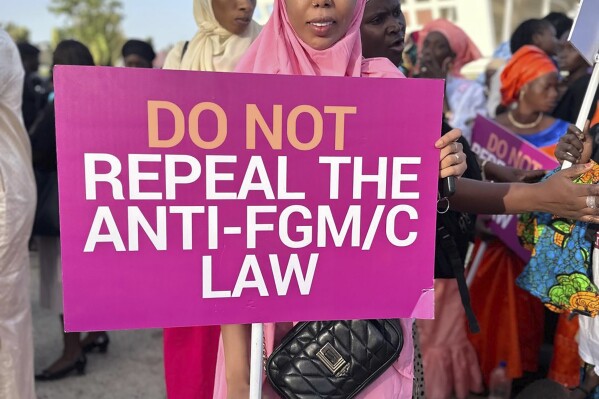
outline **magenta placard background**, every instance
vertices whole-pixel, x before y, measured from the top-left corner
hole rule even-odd
[[[67,331],[80,331],[261,322],[366,318],[433,317],[433,273],[438,161],[439,152],[433,146],[440,133],[443,89],[442,80],[327,78],[209,73],[94,67],[57,67],[55,73],[57,137],[60,195],[65,324]],[[236,174],[235,182],[219,182],[219,190],[238,188],[251,155],[262,155],[276,194],[276,156],[288,155],[288,190],[306,192],[306,200],[266,200],[262,194],[252,193],[247,200],[207,201],[203,198],[204,178],[188,186],[178,186],[178,200],[130,201],[127,175],[122,179],[126,201],[113,201],[106,184],[99,184],[97,201],[85,201],[83,153],[108,153],[119,156],[126,174],[128,154],[187,154],[197,157],[203,165],[206,154],[237,155],[239,163],[219,168]],[[410,204],[418,211],[419,219],[411,222],[405,214],[397,219],[396,234],[404,238],[410,230],[418,233],[416,243],[406,248],[393,247],[385,238],[384,224],[378,229],[370,252],[351,247],[347,237],[344,247],[289,249],[279,242],[277,233],[258,233],[258,249],[246,250],[245,236],[223,235],[222,227],[241,226],[245,234],[246,205],[277,205],[280,210],[294,203],[311,209],[315,226],[317,205],[330,205],[339,226],[349,205],[363,205],[361,237],[363,241],[376,205]],[[98,205],[110,207],[127,247],[127,206],[138,206],[150,216],[159,205],[218,205],[220,250],[207,250],[206,215],[194,216],[194,250],[182,251],[181,216],[173,215],[168,218],[168,250],[158,252],[140,230],[139,252],[116,252],[112,244],[98,244],[94,253],[82,252]],[[333,116],[326,117],[322,145],[311,151],[297,151],[284,139],[282,152],[270,149],[263,137],[258,139],[258,150],[245,150],[245,104],[255,103],[262,111],[282,103],[284,117],[296,105],[308,104],[322,110],[325,105],[357,106],[359,114],[346,118],[345,151],[333,151]],[[228,117],[228,137],[224,145],[212,151],[199,150],[187,136],[180,145],[170,149],[148,148],[147,100],[173,101],[187,114],[197,102],[214,101],[224,108]],[[423,157],[421,166],[404,166],[404,173],[418,173],[418,182],[402,182],[402,190],[420,192],[420,200],[377,200],[374,184],[365,184],[363,200],[351,199],[351,166],[341,170],[340,200],[329,200],[329,166],[318,164],[318,156],[363,156],[365,172],[376,173],[378,157]],[[246,253],[257,255],[270,296],[260,297],[257,289],[246,289],[240,298],[202,299],[202,255],[213,255],[213,290],[232,290]],[[278,254],[285,266],[290,253],[297,253],[305,266],[310,253],[320,253],[310,296],[301,296],[294,277],[287,296],[277,296],[267,254]],[[144,190],[164,191],[162,181],[141,183]],[[162,172],[163,165],[144,165],[144,172]],[[276,223],[276,215],[261,215],[259,221]],[[273,112],[263,112],[268,121]],[[215,125],[206,118],[209,130]]]
[[[510,158],[509,154],[511,154],[513,150],[517,151],[535,161],[543,170],[552,170],[558,166],[557,161],[524,140],[493,121],[479,115],[475,121],[472,139],[472,149],[481,159],[513,167],[525,169],[534,169],[528,161],[518,165],[515,161],[517,158]],[[500,239],[522,259],[527,262],[530,258],[531,254],[520,245],[517,235],[517,215],[494,215],[490,225],[491,230]],[[491,134],[495,134],[498,138],[506,143],[507,152],[505,156],[490,142]]]

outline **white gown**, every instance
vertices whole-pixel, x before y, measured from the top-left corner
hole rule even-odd
[[[579,321],[580,329],[578,334],[579,354],[583,361],[594,366],[595,373],[599,374],[599,316],[592,318],[584,316],[579,316]],[[599,282],[599,232],[594,244],[592,255],[592,263],[594,282],[597,286]]]
[[[5,31],[0,30],[0,398],[15,399],[35,399],[34,383],[32,327],[29,291],[29,264],[28,242],[31,232],[35,210],[36,192],[32,168],[30,143],[22,121],[21,107],[24,73],[17,48]]]

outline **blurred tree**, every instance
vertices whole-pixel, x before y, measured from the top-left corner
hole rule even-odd
[[[6,31],[12,38],[16,42],[29,42],[30,36],[30,32],[28,28],[21,26],[15,24],[10,22],[4,24],[0,24],[0,27]]]
[[[121,1],[117,0],[52,0],[48,10],[58,16],[65,17],[67,22],[65,27],[55,29],[52,34],[52,43],[54,47],[60,40],[67,39],[79,40],[89,48],[97,65],[113,65],[120,55],[121,48],[125,41],[121,25],[123,18],[122,10],[123,6]]]

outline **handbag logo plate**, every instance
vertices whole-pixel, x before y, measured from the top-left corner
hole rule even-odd
[[[316,355],[323,363],[331,373],[335,374],[342,369],[348,364],[342,357],[336,349],[328,342]]]

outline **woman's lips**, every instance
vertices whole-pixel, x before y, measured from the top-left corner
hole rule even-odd
[[[326,36],[329,34],[336,22],[331,18],[318,18],[320,19],[315,19],[308,22],[308,24],[311,29],[316,35],[321,36]]]
[[[405,43],[403,38],[401,38],[391,43],[392,44],[388,47],[391,49],[398,52],[403,52],[403,51],[405,47]]]
[[[251,18],[247,17],[241,17],[239,18],[235,18],[235,23],[238,25],[243,26],[247,26],[251,22]]]

